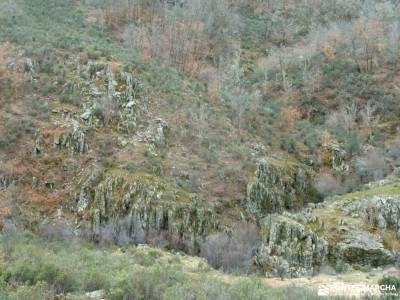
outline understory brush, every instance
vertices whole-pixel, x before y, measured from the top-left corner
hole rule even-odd
[[[206,263],[201,259],[191,258],[178,254],[171,254],[144,246],[136,247],[130,246],[122,249],[114,247],[100,249],[91,244],[76,240],[55,241],[43,240],[29,232],[16,233],[0,235],[0,298],[5,299],[54,299],[54,295],[59,295],[70,293],[76,299],[84,298],[86,293],[100,290],[105,293],[107,299],[261,299],[318,299],[314,293],[306,289],[297,287],[273,288],[264,284],[261,278],[253,277],[233,277],[229,281],[218,272],[204,267]]]

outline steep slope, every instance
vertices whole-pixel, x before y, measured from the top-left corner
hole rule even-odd
[[[308,5],[308,1],[270,1],[267,7],[259,1],[203,1],[165,1],[132,3],[128,1],[14,0],[0,5],[0,63],[0,230],[28,229],[40,235],[59,234],[57,223],[68,233],[64,239],[85,238],[97,245],[114,244],[121,246],[141,243],[206,257],[213,266],[228,272],[255,273],[262,276],[282,278],[312,276],[332,266],[337,272],[399,266],[399,198],[398,167],[400,163],[398,132],[399,102],[396,23],[399,8],[389,0],[370,4],[355,0],[352,5],[339,1],[317,1],[318,5]]]

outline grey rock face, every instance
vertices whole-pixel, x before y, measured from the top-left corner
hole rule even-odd
[[[53,147],[59,149],[68,149],[71,154],[83,154],[87,152],[89,148],[85,138],[85,132],[78,126],[74,126],[73,132],[64,132],[54,137]]]
[[[273,214],[262,220],[261,230],[262,230],[263,241],[258,251],[257,260],[257,264],[265,271],[268,276],[295,277],[312,275],[325,262],[328,251],[328,244],[326,240],[317,236],[317,235],[303,225],[293,220],[294,218],[289,214],[282,216]]]
[[[120,132],[130,134],[135,132],[139,122],[139,118],[145,110],[145,102],[143,98],[142,85],[136,80],[132,74],[125,72],[118,72],[114,73],[111,63],[104,64],[91,61],[87,64],[85,73],[88,80],[83,84],[82,92],[83,98],[88,100],[89,103],[85,107],[83,114],[81,114],[81,120],[86,124],[92,126],[100,127],[105,125],[104,123],[109,123],[115,125]],[[98,82],[104,83],[100,86]]]
[[[157,126],[156,133],[153,138],[152,142],[157,146],[161,147],[165,147],[167,144],[166,138],[168,130],[169,130],[168,124],[163,120],[161,119],[157,119],[156,122]]]
[[[325,145],[323,146],[325,151],[327,151],[330,155],[331,164],[333,169],[337,171],[346,171],[349,169],[349,165],[345,163],[345,160],[348,155],[344,149],[338,144],[333,143],[335,144]]]
[[[41,134],[37,131],[35,134],[35,144],[33,152],[33,155],[39,155],[44,153],[44,147],[45,149],[44,140]]]
[[[3,174],[0,169],[0,191],[5,189],[14,184],[15,180],[11,175],[7,174]]]
[[[164,183],[158,178],[144,174],[130,174],[120,170],[105,174],[90,176],[81,185],[80,190],[75,194],[76,204],[76,211],[78,215],[85,215],[89,217],[94,235],[100,235],[103,227],[110,223],[115,224],[119,231],[123,232],[131,239],[135,240],[140,234],[150,232],[158,232],[164,230],[193,241],[197,237],[202,236],[214,230],[219,226],[213,211],[196,198],[182,191],[175,189]]]
[[[369,225],[373,227],[377,227],[381,229],[387,229],[385,228],[394,229],[397,233],[400,228],[400,197],[393,197],[389,196],[385,197],[381,196],[375,196],[367,202],[364,209],[362,213],[364,219]]]
[[[110,99],[112,102],[112,98],[116,97],[116,94],[115,87],[117,84],[114,79],[114,75],[112,70],[112,66],[111,63],[109,63],[107,64],[106,73],[108,85],[107,95]]]
[[[280,212],[284,210],[302,206],[304,202],[308,202],[311,196],[307,195],[312,187],[311,175],[303,168],[297,165],[283,166],[272,160],[266,160],[264,159],[259,162],[254,180],[248,185],[247,192],[248,207],[251,212],[257,215],[262,216],[266,214]],[[306,199],[306,194],[308,198]]]
[[[138,97],[139,91],[142,87],[140,83],[134,78],[132,74],[124,72],[120,75],[125,84],[125,89],[121,90],[121,94],[122,102],[121,107],[119,127],[122,132],[128,133],[132,133],[136,131],[139,122],[139,118],[145,110],[144,103],[140,101]]]
[[[98,300],[105,299],[106,295],[106,292],[103,290],[95,290],[97,291],[88,292],[85,294],[88,299],[93,299]]]
[[[361,217],[364,221],[367,224],[373,228],[386,229],[390,229],[394,230],[398,233],[398,237],[400,237],[400,196],[373,196],[371,197],[364,197],[359,200],[353,201],[344,207],[344,211],[348,214]]]
[[[23,61],[23,66],[24,74],[29,77],[29,78],[32,82],[35,72],[34,65],[31,59],[29,58],[25,58],[24,63]]]
[[[168,126],[167,122],[159,118],[158,118],[151,122],[151,124],[143,131],[138,131],[135,137],[136,141],[148,143],[153,149],[158,148],[163,148],[167,146],[167,138],[169,130],[169,126]]]
[[[366,232],[352,232],[343,242],[339,243],[337,247],[339,251],[339,255],[346,261],[350,263],[355,263],[363,265],[380,266],[390,264],[394,262],[394,258],[390,251],[384,248],[383,244],[377,237],[370,234]]]

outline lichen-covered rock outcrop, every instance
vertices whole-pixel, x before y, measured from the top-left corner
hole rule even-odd
[[[44,144],[44,140],[42,135],[41,135],[40,131],[37,131],[35,134],[34,138],[35,142],[34,150],[33,151],[33,155],[38,155],[43,154],[45,146]]]
[[[150,147],[154,149],[161,148],[165,148],[167,145],[167,137],[170,129],[166,121],[157,117],[156,119],[150,122],[149,126],[142,131],[137,132],[134,138],[135,141],[147,143]]]
[[[286,213],[282,215],[273,214],[268,216],[261,221],[262,243],[258,251],[257,258],[257,263],[266,274],[268,276],[295,277],[312,275],[317,271],[320,266],[324,264],[327,259],[328,249],[328,242],[295,220],[291,214]]]
[[[337,245],[338,253],[346,262],[354,264],[366,265],[375,266],[373,267],[387,265],[394,262],[394,257],[391,252],[384,248],[382,241],[378,237],[373,235],[366,232],[352,232],[345,240]]]
[[[81,75],[86,77],[86,81],[81,78],[73,79],[80,82],[82,99],[84,99],[83,112],[80,117],[81,121],[90,126],[98,127],[111,124],[117,128],[122,133],[132,134],[136,131],[140,117],[146,110],[143,87],[140,83],[131,73],[123,71],[114,71],[112,63],[105,63],[90,61],[86,67],[86,71]]]
[[[378,228],[382,230],[387,229],[392,229],[397,233],[397,237],[400,237],[400,196],[379,196],[375,195],[370,197],[363,197],[361,200],[353,201],[346,206],[345,211],[348,214],[361,217],[366,224],[373,228]]]
[[[259,220],[263,241],[261,246],[258,250],[256,262],[260,268],[269,276],[295,277],[312,275],[323,265],[339,266],[343,264],[357,268],[361,266],[380,267],[397,264],[400,251],[399,232],[400,217],[399,212],[400,203],[398,182],[389,181],[378,185],[366,186],[363,190],[349,194],[328,198],[323,202],[318,204],[310,203],[304,208],[295,213],[290,213],[286,211],[269,215]]]
[[[57,149],[65,149],[69,150],[71,154],[83,154],[87,152],[89,147],[87,143],[84,130],[75,123],[74,129],[70,132],[63,132],[59,134],[54,136],[53,147]]]
[[[303,203],[316,201],[316,199],[312,184],[312,177],[310,172],[304,167],[295,163],[283,161],[278,161],[274,159],[263,159],[259,161],[254,180],[248,184],[247,191],[247,195],[248,207],[251,212],[260,217],[267,214],[281,212],[284,210],[302,207]]]
[[[139,234],[151,232],[159,232],[163,230],[170,232],[191,241],[218,228],[218,221],[211,208],[206,206],[197,197],[192,196],[181,190],[172,187],[160,179],[147,174],[132,174],[118,169],[109,171],[104,174],[89,174],[81,184],[79,192],[75,194],[76,208],[76,213],[82,217],[88,219],[92,225],[92,229],[95,234],[101,234],[102,226],[112,222],[122,224],[119,220],[124,220],[123,225],[130,238],[135,239]]]
[[[15,183],[15,179],[12,175],[5,171],[0,168],[0,191],[5,189],[9,187],[10,186]]]

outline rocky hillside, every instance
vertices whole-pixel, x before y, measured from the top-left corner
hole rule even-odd
[[[0,3],[0,228],[3,233],[2,245],[17,232],[31,231],[42,240],[76,240],[90,242],[91,247],[133,247],[141,243],[164,251],[175,251],[205,258],[210,266],[222,272],[281,279],[317,276],[323,271],[335,276],[356,270],[365,273],[392,267],[396,269],[400,263],[400,190],[399,87],[399,5],[394,1],[217,1],[142,1],[8,0]],[[44,278],[32,279],[12,270],[13,251],[8,251],[4,258],[6,267],[0,269],[0,287],[10,294],[18,286],[66,294]],[[72,291],[81,293],[101,290],[108,295],[114,295],[113,286],[101,285],[91,288],[74,287]],[[125,290],[114,299],[127,299]],[[38,286],[42,280],[49,286]],[[147,297],[160,299],[160,294]]]

